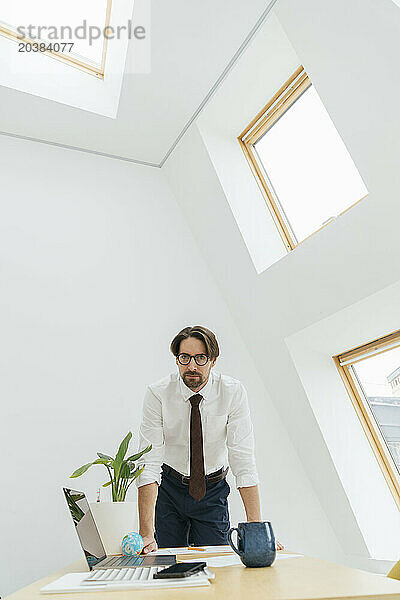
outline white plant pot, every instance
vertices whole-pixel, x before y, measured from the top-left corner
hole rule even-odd
[[[130,532],[137,531],[138,525],[137,502],[127,501],[129,502],[98,502],[90,503],[90,507],[92,511],[95,521],[107,555],[121,554],[121,542],[123,537]]]

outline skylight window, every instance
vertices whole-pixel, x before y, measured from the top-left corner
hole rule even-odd
[[[334,358],[335,361],[365,432],[388,484],[400,509],[400,330],[355,349],[346,352]]]
[[[244,132],[239,139],[256,177],[287,249],[291,250],[306,238],[326,225],[366,196],[368,192],[345,146],[302,66],[279,91]]]
[[[29,52],[50,56],[87,72],[99,78],[104,78],[107,43],[107,38],[104,34],[110,22],[111,0],[73,0],[65,3],[52,0],[17,0],[2,0],[0,7],[0,34],[15,42],[20,44],[20,51]]]

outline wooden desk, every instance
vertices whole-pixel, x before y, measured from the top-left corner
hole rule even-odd
[[[65,594],[40,595],[39,589],[67,572],[87,571],[83,560],[9,595],[6,600],[41,600],[45,598],[57,600],[136,600],[157,600],[308,600],[400,600],[400,581],[393,580],[377,575],[308,557],[303,557],[276,561],[271,568],[249,569],[241,565],[211,569],[215,572],[215,579],[209,587],[184,589],[106,591]],[[205,558],[200,555],[194,559]]]

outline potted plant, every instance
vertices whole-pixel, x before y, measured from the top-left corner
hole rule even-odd
[[[97,452],[98,459],[84,465],[76,470],[70,477],[75,478],[80,477],[93,465],[104,465],[108,473],[109,479],[102,487],[111,487],[112,502],[99,502],[91,503],[91,508],[107,554],[117,554],[121,552],[120,545],[123,536],[130,531],[136,531],[138,522],[136,502],[126,500],[127,491],[135,480],[143,471],[146,466],[136,467],[135,462],[152,449],[151,445],[136,454],[126,457],[132,434],[130,431],[121,443],[115,457],[103,453]]]

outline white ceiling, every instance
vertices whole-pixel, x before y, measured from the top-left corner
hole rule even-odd
[[[37,52],[18,52],[18,44],[2,36],[0,36],[0,85],[21,92],[111,118],[116,118],[125,71],[125,66],[129,45],[127,35],[109,43],[107,51],[106,72],[104,80],[99,79],[58,60],[51,60]],[[15,26],[26,27],[30,24],[38,26],[48,26],[58,22],[59,27],[66,23],[72,27],[80,27],[85,17],[92,24],[93,15],[87,14],[88,2],[83,3],[79,0],[81,8],[76,3],[72,10],[65,3],[61,3],[65,10],[60,9],[53,0],[42,0],[34,3],[30,0],[18,0],[21,4],[15,12]],[[110,24],[114,28],[129,21],[132,15],[135,0],[113,0]],[[78,48],[85,52],[84,47],[80,46],[81,38],[73,38]],[[40,5],[37,19],[29,18],[35,13],[36,4]],[[0,19],[2,16],[3,0],[0,2]],[[19,14],[26,14],[25,19],[19,20]],[[41,19],[47,11],[48,19]],[[34,5],[27,10],[29,2]],[[8,18],[5,9],[4,20]],[[95,3],[100,0],[91,0]],[[143,41],[140,46],[143,50]],[[104,1],[102,7],[105,11]],[[90,43],[86,35],[86,41]]]
[[[242,49],[265,17],[272,2],[267,0],[203,0],[199,2],[192,0],[151,0],[151,71],[145,74],[125,74],[117,119],[112,119],[0,86],[0,132],[30,138],[124,158],[159,165],[171,147],[237,53]],[[141,6],[150,0],[136,0],[135,9],[140,13]]]

